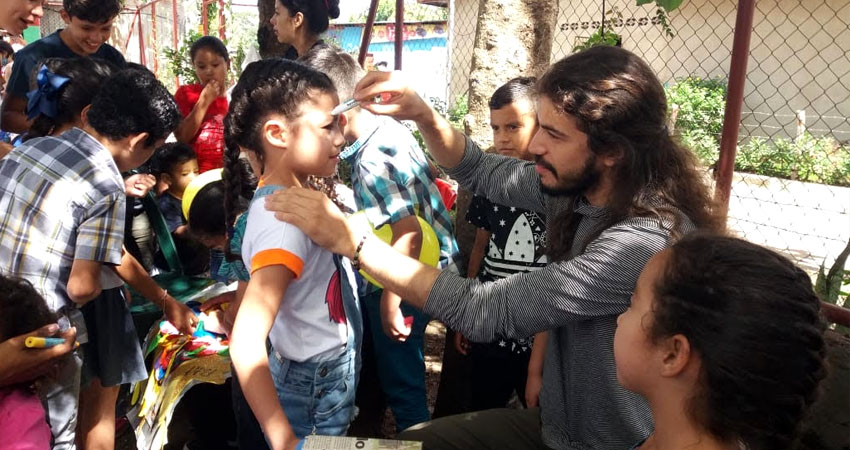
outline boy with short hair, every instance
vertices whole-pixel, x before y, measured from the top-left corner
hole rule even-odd
[[[544,267],[548,261],[546,255],[546,218],[542,214],[507,205],[496,204],[481,196],[473,196],[465,219],[478,228],[468,264],[467,277],[487,282],[505,278],[515,273],[529,272]],[[492,343],[470,343],[459,333],[455,333],[455,346],[460,353],[470,358],[470,411],[505,408],[515,390],[523,406],[537,407],[542,375],[543,352],[545,348],[545,333],[539,333],[533,340],[533,351],[531,337],[520,339],[501,339]],[[529,152],[529,145],[538,128],[534,95],[535,77],[518,77],[507,82],[495,91],[489,102],[494,151],[500,155],[530,161],[534,161],[534,155]]]
[[[158,198],[158,205],[171,235],[184,272],[189,275],[198,275],[204,273],[212,268],[215,274],[220,264],[221,258],[201,243],[191,234],[182,210],[182,200],[184,192],[190,183],[199,173],[199,164],[195,151],[188,145],[177,142],[172,142],[159,147],[151,161],[152,172],[158,177],[160,182],[166,184],[167,188]],[[164,270],[171,270],[161,251],[154,254],[154,264]],[[211,260],[211,253],[215,256]]]
[[[78,341],[85,343],[86,329],[78,308],[101,293],[102,273],[114,272],[114,266],[121,264],[125,206],[124,184],[120,173],[141,165],[175,128],[180,118],[176,105],[165,87],[151,75],[137,70],[124,70],[110,77],[84,112],[83,129],[75,128],[57,137],[46,137],[29,140],[16,151],[0,160],[0,233],[0,270],[4,275],[25,278],[44,296],[51,308],[77,328]],[[46,386],[45,394],[55,449],[75,449],[75,432],[82,360],[77,350],[59,368],[60,373],[55,382]],[[101,329],[109,337],[108,341],[118,340]]]
[[[152,171],[159,177],[159,181],[168,186],[166,190],[159,196],[158,202],[160,210],[168,226],[169,232],[181,235],[185,232],[187,223],[182,211],[182,198],[185,190],[189,184],[199,173],[199,167],[197,157],[193,149],[184,143],[172,142],[158,148],[151,162]]]
[[[47,58],[55,57],[62,58],[95,57],[103,59],[123,68],[126,64],[124,58],[118,50],[106,43],[111,34],[113,22],[121,10],[120,0],[63,0],[63,9],[60,15],[68,26],[28,45],[17,53],[11,76],[8,81],[6,95],[3,100],[0,123],[3,130],[15,133],[23,133],[27,131],[31,123],[26,115],[27,95],[30,90],[30,79],[39,63]]]
[[[340,158],[350,163],[352,184],[358,209],[363,210],[373,226],[377,228],[387,224],[392,228],[393,247],[418,259],[422,236],[417,215],[432,226],[440,243],[440,268],[453,264],[459,251],[453,234],[452,221],[437,189],[425,155],[408,129],[393,119],[375,116],[358,107],[343,114],[347,122],[344,132],[346,140],[353,143],[341,153]],[[423,355],[424,331],[430,318],[417,309],[401,303],[400,296],[370,284],[368,293],[361,298],[364,314],[364,333],[372,339],[379,382],[395,418],[398,432],[430,418],[426,401],[424,359]],[[301,61],[328,75],[335,85],[341,100],[350,98],[364,72],[350,55],[329,47],[311,49]],[[408,326],[403,315],[413,316],[412,326]],[[363,351],[368,355],[371,348]]]

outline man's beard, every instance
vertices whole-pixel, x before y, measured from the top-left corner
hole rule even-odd
[[[559,175],[553,166],[541,159],[539,155],[535,157],[535,162],[545,168],[551,171],[557,180],[557,184],[551,187],[543,185],[541,177],[540,182],[540,188],[543,193],[552,196],[574,196],[582,194],[590,188],[596,185],[600,177],[600,172],[595,168],[596,155],[592,152],[585,161],[582,168],[577,172],[563,176]]]

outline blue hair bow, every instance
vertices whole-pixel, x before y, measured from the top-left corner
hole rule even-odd
[[[33,119],[39,115],[44,115],[53,118],[58,114],[57,107],[57,103],[59,91],[64,85],[70,82],[70,78],[55,74],[48,69],[46,65],[42,65],[37,74],[37,88],[27,93],[28,101],[26,111],[28,120]]]

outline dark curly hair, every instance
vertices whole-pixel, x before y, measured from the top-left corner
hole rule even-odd
[[[148,163],[152,174],[157,175],[164,173],[170,173],[176,166],[187,162],[197,158],[195,151],[189,146],[183,143],[177,142],[170,142],[158,147]]]
[[[309,30],[312,34],[318,35],[325,32],[329,27],[329,19],[334,19],[339,17],[340,13],[339,4],[339,0],[277,0],[281,6],[285,7],[289,11],[290,15],[294,15],[300,12],[303,14]]]
[[[117,17],[123,7],[123,1],[119,0],[62,0],[63,8],[71,18],[73,17],[93,23],[105,23]]]
[[[93,99],[88,114],[89,123],[98,133],[114,140],[120,140],[132,134],[147,132],[149,135],[143,144],[147,147],[151,147],[158,141],[167,137],[175,128],[182,117],[173,98],[166,88],[150,72],[133,69],[126,69],[116,73],[104,82],[102,87]]]
[[[685,336],[701,360],[701,387],[690,402],[689,414],[711,434],[727,442],[742,442],[750,450],[771,450],[788,448],[794,439],[807,408],[816,399],[819,382],[825,377],[825,324],[820,314],[820,302],[813,290],[809,276],[786,258],[773,251],[736,238],[695,233],[673,245],[661,276],[656,282],[650,336],[655,341],[678,334]]]
[[[628,217],[641,216],[657,217],[662,224],[670,223],[673,238],[682,236],[683,214],[699,229],[718,230],[724,226],[714,211],[714,204],[708,188],[697,168],[697,162],[692,152],[678,143],[669,135],[667,127],[667,104],[663,87],[650,67],[635,54],[618,47],[598,46],[569,56],[553,64],[537,83],[538,98],[546,97],[562,112],[574,118],[579,129],[586,134],[590,151],[597,155],[621,153],[621,157],[613,175],[616,184],[607,207],[607,216],[582,244],[582,249],[604,230]],[[557,226],[548,227],[550,259],[557,261],[569,257],[576,229],[575,222],[581,218],[571,207],[554,219]]]
[[[54,323],[58,320],[58,316],[50,310],[45,300],[35,289],[29,281],[0,275],[0,341],[4,341],[10,338],[31,332],[46,325]]]
[[[232,228],[238,214],[242,212],[240,205],[244,190],[245,183],[239,155],[242,149],[254,153],[262,165],[264,160],[261,132],[265,118],[272,114],[280,114],[288,120],[296,119],[301,114],[301,104],[308,100],[319,91],[335,95],[336,91],[330,79],[324,74],[297,62],[281,59],[269,59],[253,62],[246,67],[232,92],[229,110],[224,122],[226,151],[224,157],[224,167],[222,176],[225,188],[224,203],[227,230]],[[334,199],[331,185],[322,191]],[[225,250],[228,259],[235,258],[229,251],[229,243]]]
[[[67,124],[78,122],[83,109],[90,104],[104,82],[108,78],[117,71],[117,67],[110,62],[97,58],[74,58],[70,59],[50,58],[43,62],[52,73],[66,77],[72,80],[59,89],[57,96],[57,117],[51,117],[41,114],[36,117],[27,134],[27,139],[51,135],[54,130]]]
[[[230,55],[224,43],[218,38],[214,36],[202,36],[190,45],[190,60],[194,63],[194,58],[198,51],[205,48],[208,49],[222,57],[226,62],[230,62]]]

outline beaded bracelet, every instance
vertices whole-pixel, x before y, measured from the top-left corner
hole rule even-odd
[[[360,253],[363,247],[368,236],[366,233],[361,239],[354,253],[352,260],[352,267],[356,270],[360,270],[361,266]]]

